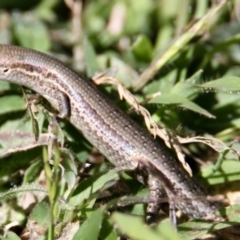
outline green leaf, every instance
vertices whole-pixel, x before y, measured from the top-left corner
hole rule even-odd
[[[148,239],[155,240],[163,239],[168,240],[177,240],[179,239],[176,234],[175,230],[173,228],[170,223],[165,223],[163,224],[165,225],[160,227],[159,225],[157,229],[152,229],[144,223],[143,219],[140,217],[130,215],[116,212],[112,214],[111,218],[114,223],[123,234],[128,236],[129,237],[134,240],[144,240]]]
[[[136,32],[138,33],[142,31],[147,31],[149,27],[150,23],[150,22],[147,21],[151,20],[148,17],[154,7],[155,6],[151,4],[151,1],[146,0],[143,0],[139,1],[125,1],[125,5],[127,17],[126,18],[125,24],[123,29],[125,33],[129,34],[133,34]]]
[[[102,224],[101,230],[99,234],[99,239],[110,240],[114,240],[118,239],[118,235],[116,230],[113,225],[109,222],[109,219],[105,218],[104,217]]]
[[[150,61],[152,57],[153,51],[152,45],[149,39],[144,35],[140,35],[140,37],[139,35],[134,43],[133,42],[132,51],[133,53],[138,60],[145,61]]]
[[[200,88],[195,85],[192,84],[187,82],[179,82],[175,84],[171,90],[171,94],[176,94],[176,95],[191,99],[192,99],[197,96],[200,91]]]
[[[200,171],[202,172],[201,174],[205,179],[210,185],[226,183],[226,182],[239,181],[240,179],[240,165],[238,160],[225,160],[217,171],[214,171],[215,167],[216,166],[212,164],[205,167]]]
[[[87,76],[91,77],[98,72],[98,64],[96,60],[96,54],[93,46],[89,39],[86,36],[83,41],[84,53],[86,65],[86,68]]]
[[[48,205],[44,202],[40,202],[40,203],[36,205],[32,211],[30,216],[29,217],[30,220],[34,221],[43,227],[48,227],[51,222],[50,210]]]
[[[13,30],[15,37],[22,46],[26,47],[45,52],[49,51],[51,44],[46,25],[41,21],[37,19],[32,15],[15,15],[14,19],[13,17],[14,22],[13,26]]]
[[[194,239],[214,230],[217,230],[225,228],[231,226],[240,222],[240,217],[238,213],[239,213],[240,209],[240,205],[236,205],[222,209],[216,213],[224,218],[223,221],[218,223],[219,222],[214,222],[211,220],[193,220],[179,225],[178,228],[179,232],[178,232],[180,237],[184,239],[190,239],[188,240]]]
[[[77,169],[76,165],[73,160],[69,157],[68,157],[64,159],[65,160],[61,162],[63,163],[61,163],[64,169],[64,178],[69,185],[71,187],[72,187],[76,184],[77,176]]]
[[[4,92],[4,91],[12,89],[11,88],[11,83],[7,81],[0,81],[0,93]]]
[[[13,112],[26,110],[25,102],[22,97],[15,95],[10,95],[6,96],[2,96],[0,99],[0,114],[4,114]]]
[[[2,239],[7,240],[21,240],[15,233],[10,231],[11,232],[6,233],[8,234]]]
[[[182,96],[186,98],[191,99],[195,98],[201,90],[201,88],[197,85],[196,85],[200,78],[200,75],[201,77],[203,71],[201,70],[200,70],[195,73],[189,78],[183,81],[180,81],[175,84],[170,90],[171,93],[176,94],[180,96]]]
[[[136,70],[135,70],[125,62],[122,60],[114,56],[108,57],[109,61],[108,62],[109,66],[107,65],[106,67],[111,67],[111,69],[117,69],[115,77],[126,87],[131,87],[138,77],[138,74]]]
[[[28,167],[29,168],[25,171],[23,183],[25,184],[35,181],[36,179],[39,175],[42,169],[42,160],[38,160],[34,162]]]
[[[111,170],[106,173],[102,174],[103,173],[97,174],[83,181],[79,184],[77,188],[74,192],[73,195],[69,201],[70,205],[77,206],[85,200],[89,198],[90,196],[103,188],[105,184],[114,180],[118,179],[118,176],[116,172],[117,171]]]
[[[214,90],[226,92],[231,93],[235,92],[236,93],[240,93],[240,79],[239,77],[231,76],[225,76],[227,77],[220,78],[213,81],[211,81],[201,85],[201,87],[206,88],[206,89],[211,91]]]
[[[116,223],[118,228],[124,235],[126,235],[132,239],[144,240],[148,239],[155,240],[159,240],[160,236],[146,225],[141,217],[132,216],[130,215],[116,212],[112,214],[111,218],[115,225]]]
[[[74,236],[73,240],[90,240],[88,239],[94,240],[98,240],[99,233],[101,228],[104,211],[103,208],[100,208],[96,210],[92,212],[92,213],[88,218],[81,226]]]
[[[54,10],[54,8],[58,2],[58,0],[44,0],[40,1],[38,6],[33,10],[35,10],[37,15],[41,18],[48,21],[54,21],[52,20],[56,19],[56,14]]]
[[[185,108],[198,113],[205,116],[210,118],[214,118],[214,116],[204,109],[199,106],[193,102],[184,97],[175,94],[167,93],[169,94],[165,93],[158,96],[149,101],[149,103],[164,104],[173,104],[183,108]]]
[[[164,236],[164,239],[173,240],[181,240],[179,239],[183,240],[183,239],[179,237],[175,228],[170,221],[170,219],[166,219],[156,226],[156,229],[159,234],[159,236]]]

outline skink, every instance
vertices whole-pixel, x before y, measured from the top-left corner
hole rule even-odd
[[[146,132],[127,115],[117,107],[88,80],[71,69],[58,60],[45,54],[32,50],[20,47],[8,45],[0,45],[0,79],[25,86],[37,92],[47,99],[50,103],[59,113],[62,117],[66,117],[76,128],[82,132],[86,139],[102,152],[111,163],[117,167],[127,170],[136,170],[141,166],[145,166],[148,173],[148,184],[153,196],[157,195],[163,187],[170,201],[176,199],[175,203],[177,208],[187,215],[192,218],[200,218],[208,216],[214,213],[218,209],[211,203],[203,198],[206,194],[193,179],[189,177],[178,161],[169,153],[165,146],[160,144],[147,132]]]

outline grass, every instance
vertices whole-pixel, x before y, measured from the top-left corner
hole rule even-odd
[[[110,79],[115,78],[137,98],[151,114],[147,121],[155,121],[160,127],[159,135],[164,138],[168,134],[179,143],[176,149],[180,156],[186,155],[194,175],[214,195],[220,196],[228,206],[218,213],[225,213],[230,223],[239,223],[239,206],[235,200],[239,195],[240,165],[238,160],[240,146],[238,140],[240,126],[239,95],[240,90],[239,65],[240,60],[239,39],[239,2],[234,0],[208,1],[149,0],[133,1],[128,0],[68,1],[53,0],[31,1],[7,1],[1,0],[0,5],[0,42],[22,46],[50,53],[73,68],[91,78],[102,71]],[[203,220],[186,221],[178,225],[178,233],[174,230],[167,218],[153,227],[148,227],[144,224],[145,204],[140,203],[148,193],[148,189],[126,173],[120,172],[113,168],[67,121],[56,122],[54,115],[48,112],[44,103],[36,106],[30,102],[27,110],[21,87],[0,81],[0,179],[1,205],[0,236],[4,239],[19,239],[28,236],[38,239],[115,239],[123,234],[133,239],[191,239],[202,235],[209,231],[226,227],[228,223],[207,222]],[[113,101],[125,111],[130,108],[126,100],[120,101],[116,87],[104,84],[101,88]],[[141,125],[143,120],[131,113]],[[138,204],[128,205],[123,202],[137,202]],[[152,98],[158,91],[162,94]]]

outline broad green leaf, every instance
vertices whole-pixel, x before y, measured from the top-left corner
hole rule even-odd
[[[171,225],[172,224],[168,224],[164,223],[164,227],[160,227],[159,225],[157,229],[152,229],[144,223],[143,219],[141,217],[133,216],[132,215],[115,212],[116,213],[113,213],[111,217],[112,221],[116,224],[121,233],[128,236],[129,237],[133,240],[144,240],[148,239],[155,240],[163,239],[168,240],[177,240],[179,239],[176,234],[176,233]]]
[[[4,114],[13,112],[26,110],[26,104],[23,98],[19,96],[15,95],[6,95],[8,96],[4,96],[0,97],[0,114]]]
[[[138,74],[136,70],[135,70],[125,62],[122,60],[114,56],[111,56],[109,59],[108,63],[113,70],[116,70],[116,75],[113,77],[115,77],[126,87],[131,87],[136,79],[138,78]]]
[[[180,237],[179,237],[175,228],[170,221],[170,219],[166,219],[159,223],[156,227],[156,229],[159,234],[159,236],[164,236],[164,239],[175,240],[180,240]],[[181,240],[183,240],[182,238]]]
[[[192,99],[197,96],[200,91],[200,88],[193,84],[188,82],[179,82],[175,84],[171,90],[171,94],[176,94],[176,95],[191,99]]]
[[[107,183],[115,180],[118,179],[118,176],[116,172],[117,171],[111,170],[106,173],[102,174],[103,173],[97,174],[83,181],[79,184],[77,188],[74,192],[73,195],[69,201],[70,205],[78,206],[80,204],[85,200],[87,200],[90,196],[103,188],[106,183],[107,185]]]
[[[99,234],[99,239],[110,240],[116,240],[118,237],[117,231],[111,223],[110,223],[108,218],[104,218],[102,223],[101,230]]]
[[[214,116],[204,109],[199,106],[193,102],[184,97],[174,94],[168,93],[170,94],[165,93],[158,96],[149,101],[149,103],[164,104],[173,104],[183,108],[185,108],[198,113],[205,116],[210,118],[214,118]]]
[[[132,51],[136,58],[143,61],[150,61],[152,57],[153,49],[150,40],[144,35],[139,35],[136,40],[133,44],[132,49]]]
[[[82,224],[77,232],[74,236],[73,240],[90,240],[88,239],[95,240],[100,239],[98,238],[102,223],[102,222],[104,211],[102,208],[100,208],[94,211],[93,211],[86,221]]]
[[[148,17],[150,13],[151,15],[151,11],[154,7],[151,3],[151,1],[146,0],[143,0],[139,1],[125,1],[126,15],[127,13],[125,24],[123,29],[125,33],[134,34],[135,32],[139,32],[140,28],[142,30],[148,31],[147,30],[149,27],[149,19]]]
[[[85,37],[83,42],[84,52],[85,59],[86,65],[87,76],[90,77],[91,77],[98,72],[98,64],[96,60],[96,54],[93,46],[89,39],[86,37]]]
[[[146,225],[141,217],[132,216],[128,214],[125,214],[117,212],[113,213],[111,217],[112,221],[116,224],[118,228],[121,232],[122,234],[126,235],[132,239],[144,240],[148,239],[155,240],[159,240],[160,236]]]
[[[32,15],[23,15],[15,14],[13,20],[14,21],[13,28],[14,36],[22,46],[26,47],[45,52],[49,51],[51,44],[49,36],[47,29],[47,27],[43,22],[36,18]]]
[[[225,76],[227,77],[220,78],[213,81],[211,81],[201,85],[201,87],[205,88],[210,91],[221,91],[229,93],[240,93],[240,79],[239,77],[231,76]]]
[[[199,70],[189,78],[183,81],[177,82],[172,88],[170,92],[177,95],[185,97],[185,98],[192,99],[197,96],[200,91],[201,91],[200,87],[196,85],[199,80],[200,76],[201,76],[203,71],[201,70]]]
[[[39,175],[41,171],[43,166],[41,165],[43,165],[42,160],[38,160],[34,162],[28,167],[29,168],[25,171],[23,183],[25,184],[35,181],[36,179]]]
[[[214,171],[214,168],[216,166],[212,164],[205,167],[201,170],[202,174],[201,174],[205,179],[210,185],[226,183],[226,182],[239,181],[240,179],[240,164],[238,160],[225,160],[217,171]]]
[[[41,202],[35,206],[31,213],[29,217],[30,220],[34,221],[40,225],[44,227],[48,227],[51,222],[50,210],[48,204],[44,202]]]
[[[0,84],[0,93],[4,92],[4,91],[12,89],[11,88],[11,83],[6,81],[2,81],[1,79]]]
[[[39,5],[37,6],[35,10],[38,16],[43,19],[48,21],[52,21],[56,18],[56,14],[54,10],[55,5],[58,3],[58,0],[42,0],[44,1],[40,1]]]
[[[217,230],[225,228],[231,226],[240,222],[240,217],[238,213],[239,213],[240,209],[240,205],[236,205],[222,209],[221,210],[217,212],[217,214],[224,217],[224,220],[221,222],[214,222],[211,220],[193,220],[179,225],[178,228],[178,232],[181,239],[187,239],[189,240],[194,239],[214,230]]]
[[[174,69],[174,70],[170,72],[163,77],[160,78],[155,81],[150,82],[144,90],[145,94],[146,94],[150,95],[155,93],[159,91],[163,94],[171,92],[171,91],[175,85],[175,81],[172,79],[176,79],[176,78],[178,74],[178,70],[176,69]]]
[[[50,231],[52,225],[51,222],[51,216],[50,209],[49,205],[45,202],[40,202],[34,207],[28,219],[28,226],[32,226],[34,229],[38,234],[39,235],[37,239],[42,240],[46,239],[47,231],[47,230]]]
[[[64,178],[71,188],[76,184],[77,173],[77,169],[76,165],[72,159],[69,156],[65,158],[64,161],[61,162],[62,167],[63,165],[64,171]]]
[[[6,240],[21,240],[17,235],[16,233],[10,231],[10,233],[9,231],[3,239]]]

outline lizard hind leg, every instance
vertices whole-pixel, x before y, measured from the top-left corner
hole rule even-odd
[[[148,224],[152,224],[156,223],[159,219],[159,212],[161,209],[165,212],[163,208],[164,203],[168,201],[166,193],[161,183],[155,178],[150,176],[149,174],[148,180],[148,184],[150,191],[150,198],[151,200],[147,207],[146,221]]]

